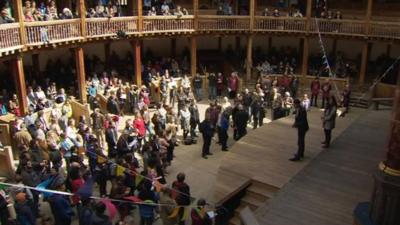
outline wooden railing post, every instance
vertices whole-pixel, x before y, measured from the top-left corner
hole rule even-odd
[[[253,35],[249,35],[247,41],[247,51],[246,68],[246,80],[247,82],[251,80],[252,70],[253,63],[252,58],[253,39]]]
[[[84,38],[86,38],[87,34],[86,29],[86,11],[85,0],[79,0],[79,13],[81,25],[81,36]]]
[[[366,70],[367,72],[367,67],[369,59],[369,53],[371,48],[371,44],[373,44],[368,42],[369,41],[365,41],[363,44],[362,54],[361,59],[360,71],[359,82],[359,88],[362,88],[364,84],[365,80]]]
[[[15,58],[9,61],[10,63],[11,70],[14,80],[16,88],[16,94],[17,94],[21,112],[24,116],[28,111],[28,106],[26,89],[26,85],[24,73],[22,56],[18,55]]]
[[[80,100],[83,104],[87,103],[87,99],[86,80],[85,71],[84,56],[84,52],[82,47],[78,47],[74,49],[76,51],[75,52],[76,72],[78,81],[79,95]]]
[[[24,16],[23,12],[22,3],[24,1],[18,0],[13,0],[14,12],[14,18],[18,20],[19,25],[20,39],[21,45],[26,45],[27,43],[27,37],[24,22]]]

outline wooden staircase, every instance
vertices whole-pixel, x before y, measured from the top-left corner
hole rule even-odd
[[[361,93],[355,93],[353,92],[350,99],[350,106],[353,107],[364,108],[366,109],[370,107],[370,95],[368,94],[364,95]]]
[[[254,212],[256,210],[260,207],[266,204],[267,204],[268,200],[272,198],[279,189],[277,187],[270,185],[254,180],[252,180],[250,186],[246,188],[246,193],[241,199],[240,204],[235,210],[234,216],[230,219],[229,224],[230,225],[241,225],[241,223],[239,215],[242,210],[247,206],[251,209],[250,210]]]

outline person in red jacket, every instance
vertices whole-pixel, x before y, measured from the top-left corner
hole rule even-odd
[[[210,225],[212,224],[212,220],[211,219],[205,210],[206,201],[203,199],[199,199],[197,203],[197,207],[192,209],[191,214],[192,221],[192,225]]]
[[[144,121],[140,112],[139,111],[135,113],[135,118],[133,122],[133,127],[137,130],[138,134],[138,140],[141,147],[142,144],[142,140],[144,140],[146,135],[146,126]]]
[[[311,106],[315,105],[313,106],[317,107],[317,101],[320,89],[320,83],[318,75],[311,83],[311,88],[310,86],[311,94],[311,99],[310,106]]]

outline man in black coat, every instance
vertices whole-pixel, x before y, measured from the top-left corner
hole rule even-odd
[[[105,133],[105,137],[108,147],[108,157],[113,158],[115,158],[117,154],[117,149],[118,135],[117,130],[115,127],[115,123],[112,122],[108,128],[107,128]]]
[[[120,113],[120,109],[118,101],[115,95],[111,95],[108,100],[107,104],[107,108],[108,112],[115,115],[119,115]]]
[[[234,124],[237,131],[237,135],[235,139],[238,140],[247,134],[247,122],[249,119],[249,115],[247,111],[244,108],[242,104],[239,104],[238,106],[238,110],[235,114],[234,120]]]
[[[215,131],[215,128],[213,124],[210,119],[210,114],[208,113],[206,113],[206,118],[200,123],[199,128],[200,132],[202,133],[203,139],[202,157],[205,159],[209,158],[206,156],[208,155],[212,155],[212,153],[210,153],[210,149],[211,141]]]
[[[196,101],[195,99],[191,99],[191,102],[189,107],[190,115],[191,113],[190,120],[190,134],[193,139],[196,137],[197,137],[196,132],[195,133],[196,128],[200,121],[199,115],[199,111],[197,106]]]
[[[305,135],[309,128],[307,117],[307,113],[306,109],[302,106],[300,101],[301,100],[298,99],[294,100],[295,116],[295,122],[293,125],[294,128],[297,128],[298,132],[298,151],[290,161],[299,161],[304,157],[305,143]]]

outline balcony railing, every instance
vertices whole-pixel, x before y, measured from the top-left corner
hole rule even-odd
[[[276,17],[270,17],[259,16],[255,17],[255,25],[254,30],[257,31],[270,31],[289,32],[304,32],[306,29],[306,19],[304,18],[298,18]]]
[[[333,20],[321,19],[317,19],[318,24],[318,28],[315,19],[311,19],[310,24],[310,31],[312,32],[316,32],[319,30],[323,34],[331,34],[352,35],[358,35],[362,36],[365,35],[365,23],[364,21],[352,20]]]
[[[12,23],[8,24],[4,24],[0,26],[0,49],[10,49],[17,48],[21,47],[21,42],[19,28],[19,23]]]
[[[201,15],[200,17],[199,15],[198,26],[198,30],[203,31],[249,31],[250,29],[250,17],[248,16],[211,16]]]
[[[147,16],[143,18],[143,32],[148,33],[166,32],[177,31],[194,31],[194,17],[192,16],[161,16],[163,17],[157,16]]]
[[[369,36],[377,37],[390,38],[397,39],[395,38],[400,38],[400,24],[397,22],[371,22]]]
[[[0,25],[0,53],[14,50],[23,47],[21,40],[26,40],[27,46],[39,45],[46,43],[66,42],[85,38],[110,37],[116,35],[119,30],[129,35],[139,35],[139,28],[138,17],[118,17],[114,18],[86,18],[86,32],[82,35],[81,19],[34,22],[27,22],[24,24],[25,28],[25,37],[21,38],[19,23],[3,24]],[[193,16],[165,16],[143,17],[141,33],[147,34],[152,33],[160,34],[161,33],[198,32],[222,32],[226,31],[237,32],[251,32],[250,16],[229,16],[207,15],[200,15],[197,22]],[[381,38],[400,39],[400,24],[393,22],[383,22],[373,21],[367,26],[366,21],[356,20],[343,20],[311,19],[309,33],[316,34],[318,30],[323,34],[330,34],[348,36],[363,36]],[[279,17],[281,18],[255,16],[253,31],[258,32],[298,32],[307,33],[307,20],[304,18],[299,18]]]
[[[138,32],[138,22],[137,17],[116,17],[112,18],[94,18],[86,19],[86,37],[103,37],[112,36],[116,35],[118,31],[122,31],[129,35]]]
[[[26,34],[27,36],[26,40],[28,45],[38,45],[44,43],[53,43],[80,39],[82,38],[81,31],[81,23],[79,19],[71,19],[69,20],[43,21],[33,22],[29,22],[25,23]]]

